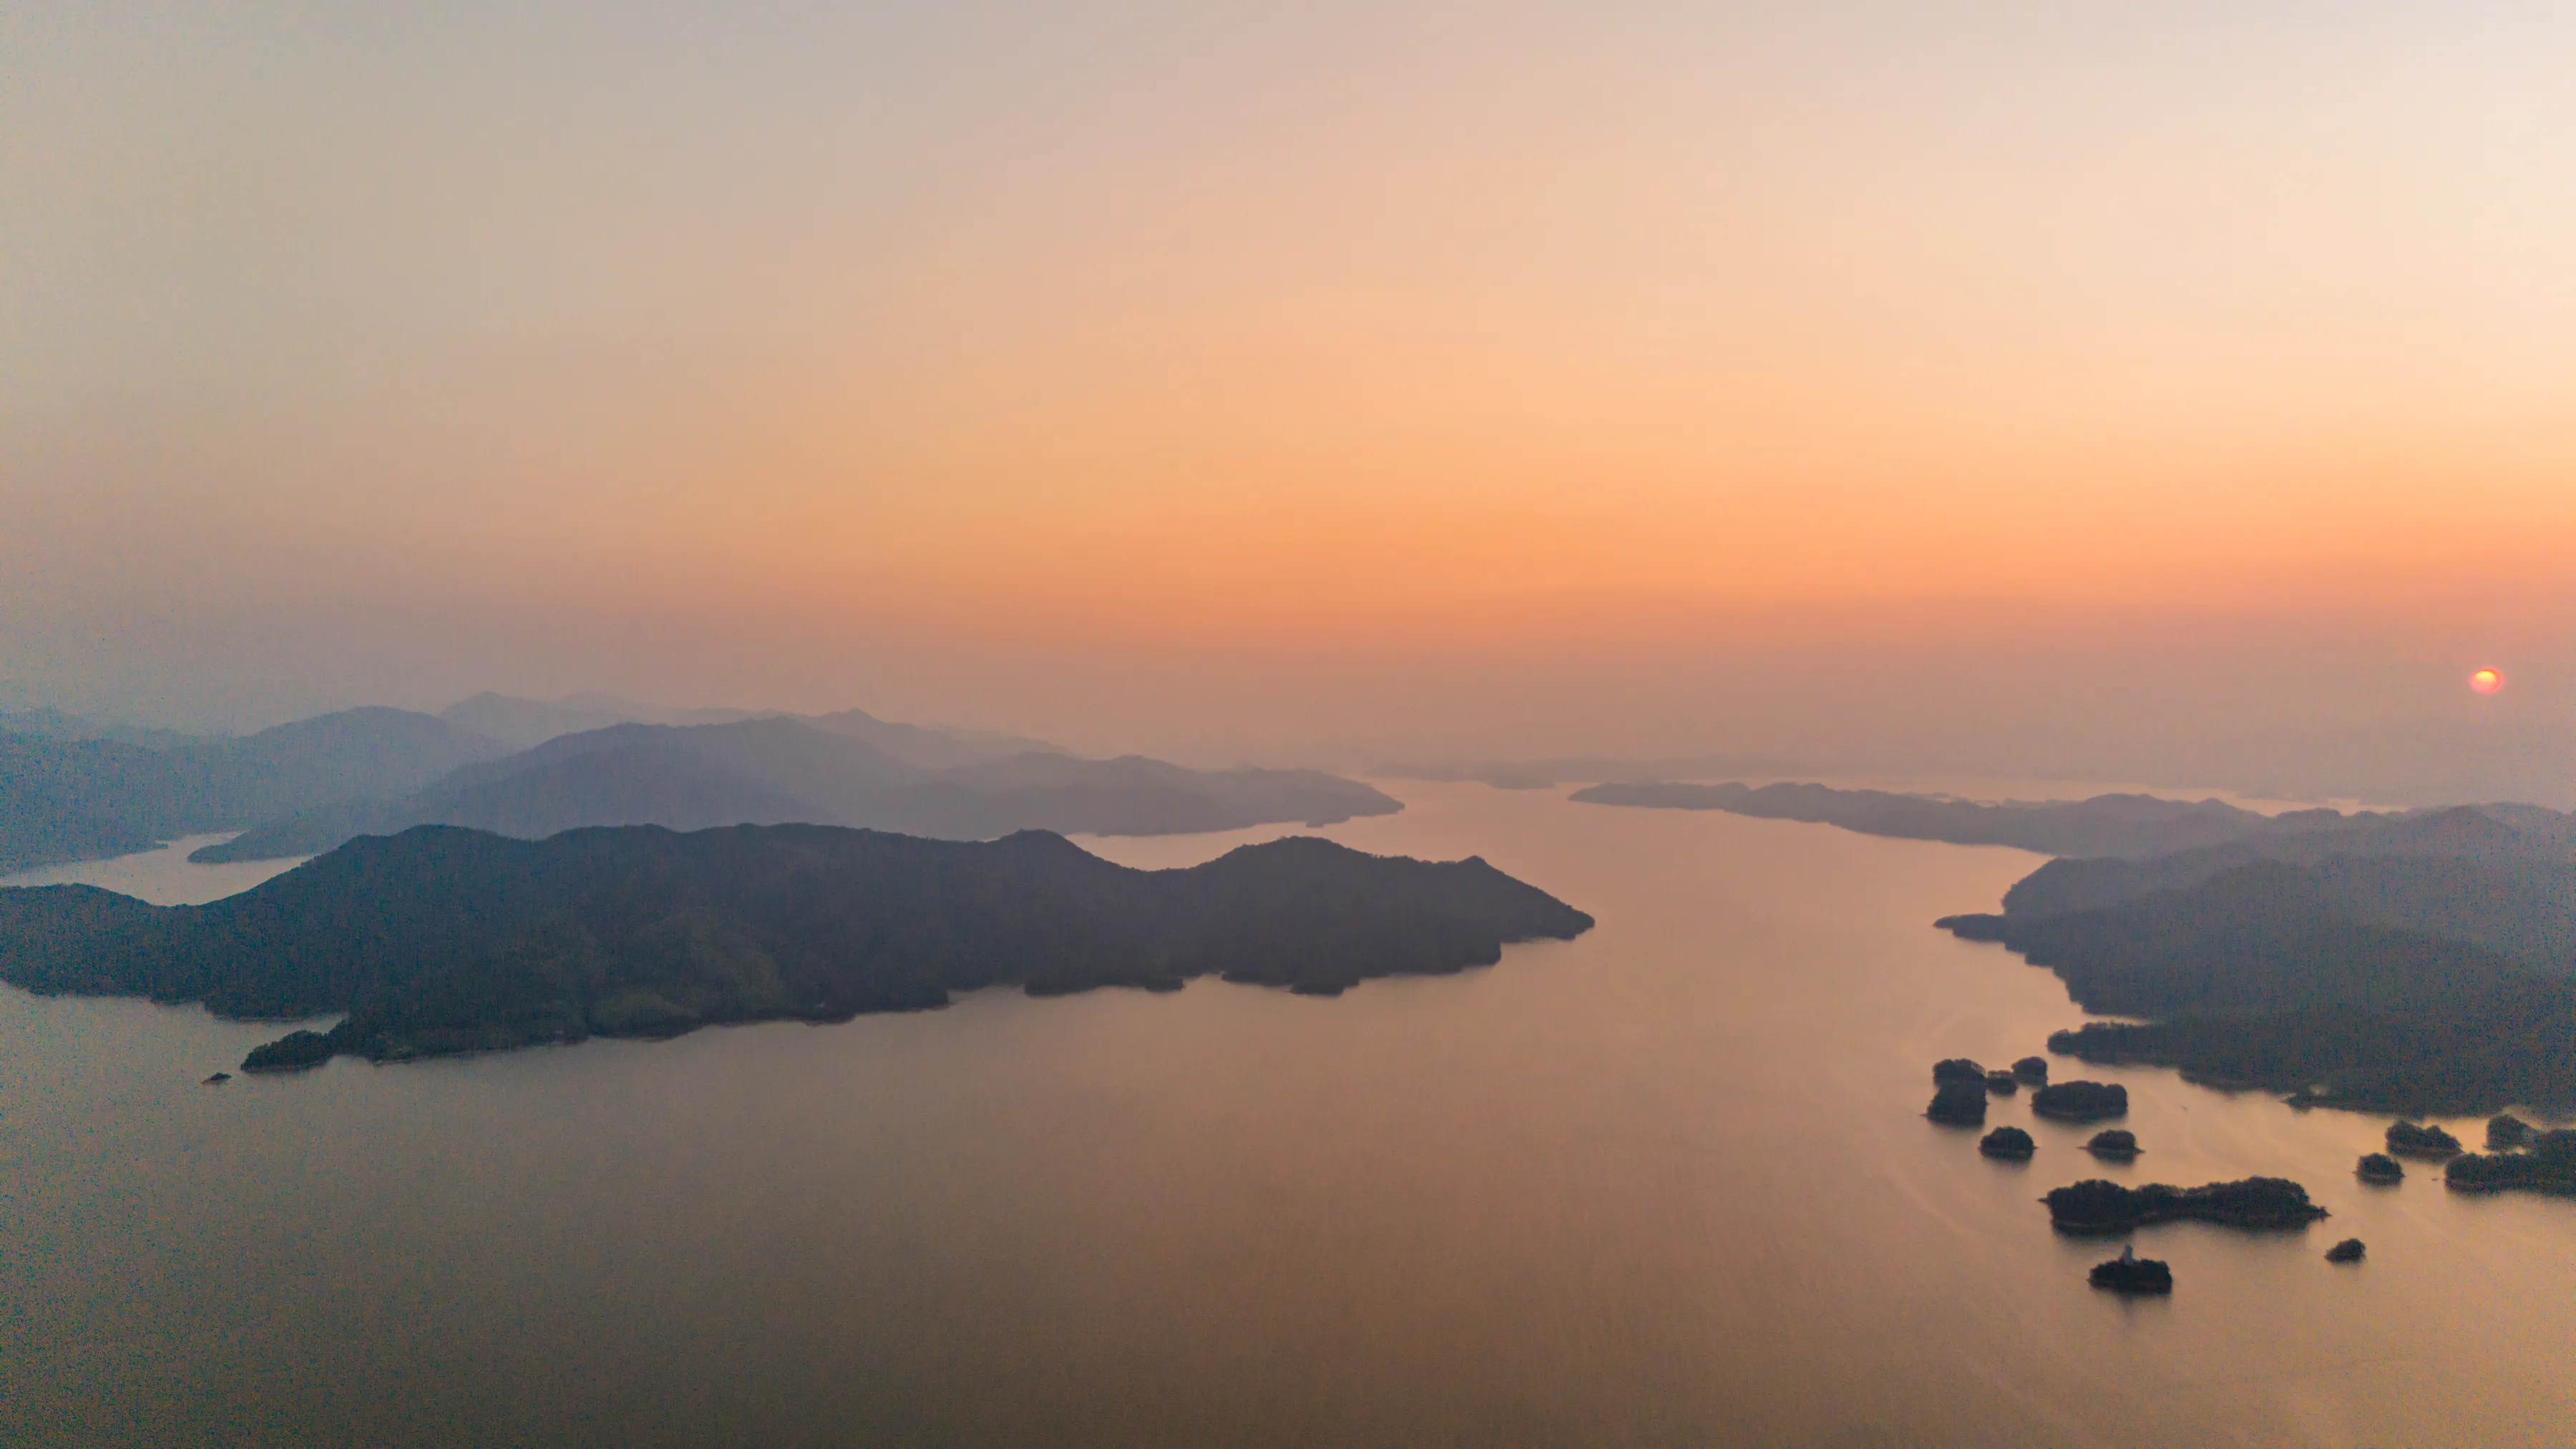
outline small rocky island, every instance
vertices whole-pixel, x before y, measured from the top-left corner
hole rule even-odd
[[[2000,1096],[2010,1096],[2018,1093],[2020,1082],[2009,1070],[1997,1069],[1988,1072],[1985,1085],[1990,1094]]]
[[[2052,1190],[2043,1197],[2057,1231],[2073,1234],[2111,1234],[2150,1224],[2178,1220],[2195,1220],[2246,1228],[2302,1228],[2329,1215],[2325,1209],[2312,1203],[2304,1187],[2288,1179],[2257,1177],[2187,1189],[2157,1183],[2134,1189],[2096,1178]]]
[[[2070,1081],[2041,1087],[2034,1092],[2031,1101],[2032,1110],[2039,1115],[2075,1122],[2088,1122],[2126,1115],[2128,1105],[2126,1087],[2118,1084],[2102,1084],[2089,1081]]]
[[[2007,1125],[1994,1128],[1979,1143],[1980,1153],[1988,1157],[2007,1160],[2027,1161],[2035,1154],[2036,1143],[2027,1131],[2019,1127]]]
[[[2099,1159],[2124,1162],[2134,1160],[2141,1152],[2133,1132],[2126,1129],[2107,1129],[2093,1136],[2086,1144],[2085,1151]]]
[[[2402,1163],[2386,1153],[2370,1153],[2362,1156],[2357,1165],[2356,1174],[2365,1184],[2390,1185],[2402,1181],[2405,1175]]]
[[[1507,943],[1575,937],[1593,918],[1477,859],[1443,863],[1370,855],[1316,838],[1290,838],[1240,848],[1198,867],[1148,872],[1114,864],[1046,831],[964,843],[826,826],[781,825],[675,832],[653,826],[583,829],[535,842],[442,825],[355,840],[248,891],[204,906],[160,907],[85,885],[0,889],[0,977],[38,992],[146,996],[239,1018],[289,1019],[345,1012],[330,1032],[295,1031],[250,1053],[246,1071],[295,1070],[347,1053],[382,1061],[609,1036],[662,1038],[714,1024],[783,1019],[822,1021],[947,1005],[953,993],[1010,985],[1040,996],[1105,987],[1167,990],[1196,975],[1322,993],[1397,974],[1447,974],[1496,962]]]
[[[2428,1126],[2402,1120],[2392,1124],[2386,1131],[2387,1150],[2393,1154],[2439,1160],[2459,1155],[2465,1150],[2458,1138],[2439,1126]]]
[[[2165,1261],[2136,1258],[2133,1247],[2125,1247],[2120,1257],[2097,1265],[2089,1273],[2089,1283],[2095,1288],[2112,1290],[2126,1295],[2147,1294],[2170,1294],[2174,1282],[2169,1266]]]
[[[2534,1136],[2534,1129],[2527,1123],[2508,1113],[2494,1115],[2486,1125],[2486,1147],[2490,1152],[2510,1150],[2527,1146]]]
[[[2325,1253],[2327,1262],[2341,1264],[2360,1262],[2367,1252],[2363,1241],[2357,1238],[2348,1238],[2338,1242]]]
[[[2010,1071],[2015,1078],[2027,1085],[2046,1086],[2049,1080],[2049,1064],[2044,1057],[2033,1055],[2018,1059],[2011,1066]]]

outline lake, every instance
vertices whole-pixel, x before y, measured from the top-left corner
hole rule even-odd
[[[2199,1089],[2160,1069],[2055,1068],[2127,1084],[2144,1157],[2117,1168],[2075,1150],[2091,1129],[2033,1120],[2024,1096],[1996,1101],[1988,1122],[2029,1125],[2037,1159],[2001,1165],[1921,1115],[1938,1057],[2008,1062],[2080,1018],[2052,975],[1929,928],[1937,914],[1989,908],[2037,857],[1722,815],[1576,806],[1555,793],[1393,782],[1406,812],[1317,832],[1373,852],[1484,858],[1599,917],[1582,940],[1509,948],[1496,968],[1309,998],[1201,979],[1179,994],[975,995],[940,1013],[749,1027],[381,1068],[342,1058],[309,1075],[197,1084],[279,1030],[141,1002],[0,996],[0,1443],[23,1444],[1131,1445],[1552,1444],[2328,1445],[2565,1443],[2576,1390],[2576,1201],[2449,1195],[2422,1165],[2397,1189],[2364,1189],[2351,1174],[2388,1120]],[[2084,1176],[2190,1184],[2260,1173],[2298,1178],[2335,1216],[2303,1234],[2253,1235],[2182,1223],[2135,1235],[2178,1279],[2170,1300],[2121,1301],[2084,1281],[2119,1245],[2053,1236],[2039,1194]],[[1272,832],[1083,843],[1137,865],[1185,864]],[[179,863],[79,867],[176,900],[240,887]],[[2320,1257],[2341,1236],[2369,1242],[2367,1263],[2339,1269]]]

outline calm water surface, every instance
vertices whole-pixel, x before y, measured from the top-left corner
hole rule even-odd
[[[234,838],[231,832],[184,837],[151,851],[103,860],[56,865],[0,876],[0,886],[36,886],[72,883],[91,884],[164,905],[204,903],[243,891],[300,862],[303,858],[197,866],[187,859],[192,851]]]
[[[2166,1445],[2564,1444],[2576,1398],[2576,1201],[2451,1197],[2422,1169],[2396,1190],[2364,1190],[2349,1173],[2386,1122],[2197,1089],[2160,1070],[2123,1070],[2145,1158],[2103,1169],[2011,1098],[1989,1120],[2030,1124],[2042,1147],[2028,1166],[1998,1165],[1920,1115],[1938,1056],[2010,1060],[2078,1018],[2052,976],[1927,928],[1935,914],[1989,906],[2036,858],[1729,816],[1575,806],[1554,795],[1401,782],[1407,812],[1322,832],[1367,850],[1488,859],[1599,916],[1581,942],[1512,948],[1494,969],[1313,999],[1201,980],[1177,995],[977,996],[932,1014],[712,1030],[667,1043],[614,1043],[199,1087],[275,1029],[135,1002],[0,997],[0,1442],[15,1444],[1721,1444]],[[2305,1235],[2251,1236],[2180,1224],[2137,1235],[2179,1278],[2170,1301],[2126,1303],[2085,1287],[2085,1267],[2116,1249],[2052,1237],[2037,1195],[2083,1175],[2193,1183],[2260,1172],[2300,1178],[2336,1215]],[[1189,863],[1251,836],[1088,843],[1138,865]],[[2319,1255],[2345,1234],[2369,1241],[2366,1264],[2338,1270]]]

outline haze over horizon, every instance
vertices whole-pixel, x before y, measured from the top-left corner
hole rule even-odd
[[[2576,273],[2576,95],[2562,81],[2576,13],[2398,4],[2157,7],[2151,16],[2008,4],[1940,18],[1900,4],[1731,7],[1059,7],[976,3],[650,13],[588,3],[363,14],[313,5],[19,7],[0,25],[0,703],[239,730],[359,702],[434,709],[478,690],[876,714],[1026,732],[1090,751],[1269,760],[1737,752],[2039,774],[2484,754],[2497,779],[2564,780],[2576,721]]]

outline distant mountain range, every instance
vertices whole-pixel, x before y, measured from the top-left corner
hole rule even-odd
[[[1195,771],[1136,757],[1090,761],[1023,737],[889,722],[856,710],[806,717],[736,711],[650,711],[599,695],[548,703],[482,694],[436,716],[389,709],[358,709],[236,738],[175,737],[155,746],[104,737],[107,729],[49,711],[4,717],[45,732],[0,733],[0,871],[143,850],[176,836],[225,830],[244,832],[195,856],[208,863],[317,854],[353,837],[442,822],[535,838],[580,826],[650,824],[690,830],[724,824],[797,822],[869,827],[951,838],[989,838],[1032,827],[1073,833],[1164,834],[1293,822],[1320,825],[1402,809],[1401,803],[1365,785],[1316,772],[1292,770]],[[718,722],[589,724],[592,720],[634,710]],[[509,742],[562,725],[585,726],[517,750]]]
[[[2213,800],[2179,801],[2139,794],[2111,794],[2079,801],[1977,802],[1942,796],[1833,788],[1813,783],[1777,783],[1754,788],[1742,783],[1705,784],[1658,782],[1600,784],[1573,792],[1571,800],[1593,804],[1710,811],[1832,825],[1866,834],[1962,844],[2000,845],[2064,856],[2146,856],[2266,836],[2309,833],[2350,818],[2331,810],[2308,810],[2272,817]]]
[[[1985,777],[2064,781],[2132,781],[2167,786],[2201,786],[2241,795],[2290,800],[2371,800],[2427,807],[2505,800],[2529,801],[2562,810],[2576,808],[2576,735],[2555,710],[2511,708],[2345,727],[2290,727],[2121,742],[2116,731],[2032,735],[2026,731],[1908,739],[1900,728],[1873,747],[1824,745],[1786,755],[1767,749],[1656,758],[1630,756],[1447,760],[1381,764],[1370,773],[1379,778],[1478,780],[1503,788],[1744,778],[1787,779],[1861,775]]]
[[[566,736],[502,760],[464,768],[400,800],[342,802],[265,823],[193,857],[210,863],[314,854],[361,834],[389,834],[420,824],[451,824],[533,839],[584,826],[655,824],[683,831],[743,823],[808,823],[870,828],[952,839],[985,839],[1024,829],[1131,835],[1210,831],[1290,820],[1317,826],[1401,809],[1400,803],[1370,787],[1314,771],[1195,771],[1136,757],[1096,762],[1055,753],[989,754],[987,745],[842,714],[811,721],[780,717],[686,726],[628,724]],[[866,729],[872,738],[822,727],[826,721]]]
[[[330,1033],[300,1032],[251,1054],[250,1068],[307,1065],[345,1051],[382,1060],[603,1036],[668,1036],[704,1024],[786,1017],[820,1020],[944,1005],[952,992],[1009,984],[1045,995],[1119,984],[1167,991],[1202,973],[1327,995],[1386,974],[1451,972],[1496,961],[1504,943],[1579,935],[1592,918],[1474,858],[1447,864],[1371,856],[1311,837],[1247,846],[1189,870],[1143,871],[1112,864],[1044,831],[966,844],[800,824],[680,833],[648,828],[577,830],[536,843],[441,826],[355,841],[246,892],[205,906],[161,908],[85,885],[0,889],[0,977],[40,992],[143,995],[249,1018],[349,1013]]]
[[[1498,789],[1535,790],[1572,782],[1639,784],[1731,774],[1776,775],[1794,773],[1835,773],[1836,767],[1812,761],[1789,761],[1777,757],[1739,754],[1714,754],[1652,759],[1594,756],[1565,756],[1530,759],[1488,759],[1445,762],[1392,762],[1379,765],[1371,773],[1378,778],[1482,783]]]
[[[48,707],[19,711],[0,711],[0,733],[69,740],[105,740],[157,749],[165,749],[200,742],[205,738],[177,730],[97,721]]]
[[[992,756],[1028,753],[1065,754],[1060,746],[1023,736],[949,726],[923,726],[885,721],[857,709],[801,717],[777,710],[661,708],[595,692],[547,701],[483,692],[440,712],[447,721],[502,742],[514,750],[528,749],[557,738],[627,724],[694,726],[767,719],[797,719],[818,729],[864,739],[906,763],[926,768],[942,768]]]
[[[1783,782],[1761,786],[1655,781],[1601,784],[1574,791],[1569,799],[1592,804],[1721,812],[1839,826],[1857,833],[1975,845],[1999,845],[2077,859],[2172,857],[2153,878],[2161,885],[2258,856],[2308,860],[2329,854],[2421,854],[2559,848],[2576,850],[2576,814],[2527,804],[2495,803],[2444,809],[2342,812],[2318,807],[2270,815],[2210,799],[2188,801],[2141,794],[2109,794],[2078,800],[1980,802],[1945,796]],[[2079,880],[2126,878],[2118,866],[2079,870],[2061,861],[2024,884],[2030,889],[2082,892]]]

